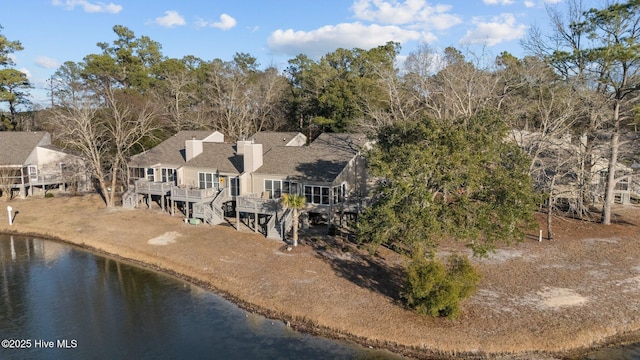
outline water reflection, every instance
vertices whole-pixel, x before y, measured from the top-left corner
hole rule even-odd
[[[88,359],[137,358],[141,359],[210,358],[238,359],[361,358],[398,358],[387,352],[372,351],[345,343],[332,341],[295,332],[280,322],[249,314],[217,296],[185,282],[133,267],[108,258],[93,255],[52,241],[0,235],[0,294],[0,333],[3,339],[31,340],[27,349],[0,349],[0,359]],[[41,346],[54,344],[52,348]]]
[[[606,348],[595,351],[587,355],[584,359],[591,360],[636,360],[640,359],[640,344],[632,344],[630,345],[621,346],[613,348]]]

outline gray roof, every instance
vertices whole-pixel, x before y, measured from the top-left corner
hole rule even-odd
[[[302,180],[313,182],[331,183],[354,157],[366,142],[366,137],[359,134],[321,134],[310,146],[298,147],[290,147],[280,146],[272,148],[264,154],[263,165],[255,172],[259,174],[270,174],[286,176],[293,180]]]
[[[322,133],[311,143],[310,147],[329,147],[341,151],[349,152],[354,154],[363,149],[369,141],[367,137],[363,134],[355,133]]]
[[[296,136],[299,132],[261,132],[253,136],[254,141],[263,145],[263,165],[254,172],[261,174],[269,174],[287,176],[291,179],[325,183],[333,181],[367,142],[367,138],[361,134],[341,134],[325,133],[321,135],[309,146],[284,146]],[[159,163],[168,165],[197,167],[202,168],[214,168],[223,173],[241,174],[243,170],[243,157],[236,154],[236,145],[227,143],[203,143],[203,152],[185,163],[184,142],[193,138],[201,140],[210,135],[211,131],[181,131],[152,149],[132,157],[130,164],[141,166],[151,166]]]
[[[219,172],[226,173],[241,174],[243,167],[243,157],[236,154],[236,148],[235,144],[219,143],[203,143],[203,152],[186,163],[186,166],[216,168]]]
[[[46,132],[15,132],[5,131],[0,133],[0,165],[26,165],[25,163],[30,155],[37,146],[50,144],[50,135]]]
[[[155,147],[144,152],[133,156],[130,161],[130,165],[145,166],[151,166],[160,163],[170,165],[180,166],[185,164],[185,154],[184,149],[186,140],[194,139],[202,140],[213,133],[213,131],[180,131]]]
[[[286,145],[289,142],[296,136],[300,133],[298,132],[259,132],[250,137],[255,140],[255,143],[263,144],[263,151],[267,151],[269,149],[273,147]]]

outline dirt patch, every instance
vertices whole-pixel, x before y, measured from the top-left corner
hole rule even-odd
[[[556,308],[568,306],[574,306],[581,305],[587,302],[589,299],[581,295],[571,289],[561,288],[545,288],[537,293],[542,298],[541,303],[545,306],[549,308]]]
[[[553,358],[553,354],[592,347],[617,339],[639,339],[629,334],[640,328],[640,228],[640,209],[633,206],[615,208],[616,223],[609,226],[578,220],[557,219],[554,240],[538,242],[537,230],[528,235],[524,243],[503,247],[486,259],[472,259],[482,276],[478,291],[462,305],[462,314],[457,320],[435,319],[418,315],[403,306],[400,296],[403,285],[404,259],[384,247],[373,257],[345,237],[331,237],[320,231],[304,233],[299,246],[290,250],[282,243],[251,232],[237,231],[229,226],[190,225],[158,209],[106,209],[97,196],[71,197],[57,196],[49,199],[14,200],[9,203],[18,213],[13,226],[0,221],[0,231],[49,236],[174,274],[216,291],[246,309],[248,313],[259,313],[288,322],[296,329],[354,340],[366,346],[383,347],[399,353],[424,358],[492,357],[496,358],[519,357]],[[460,243],[443,242],[442,254],[467,251]],[[544,216],[540,215],[540,228],[545,229]]]
[[[172,231],[171,232],[167,232],[160,236],[158,236],[148,240],[147,243],[151,245],[156,245],[163,246],[176,243],[176,239],[182,235],[178,232]]]

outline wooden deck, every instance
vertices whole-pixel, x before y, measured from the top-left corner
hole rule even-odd
[[[161,195],[168,195],[171,190],[173,185],[174,186],[172,182],[154,182],[147,180],[142,179],[135,181],[135,189],[136,193],[142,194]]]
[[[243,212],[251,213],[268,214],[272,214],[282,208],[281,202],[277,199],[264,199],[260,198],[257,194],[251,194],[244,196],[238,196],[236,199],[236,211]]]
[[[170,189],[171,193],[170,197],[172,201],[194,202],[197,203],[202,202],[211,201],[215,198],[218,192],[217,190],[212,188],[204,189],[191,189],[174,186]]]

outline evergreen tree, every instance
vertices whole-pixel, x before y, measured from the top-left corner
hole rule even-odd
[[[0,116],[0,130],[7,129],[14,130],[17,126],[16,114],[18,105],[24,105],[29,103],[27,90],[32,87],[25,73],[12,68],[15,64],[9,55],[17,51],[23,50],[22,44],[18,41],[10,41],[4,35],[0,34],[0,102],[7,102],[9,109],[9,116],[5,118],[4,116]],[[1,31],[3,26],[0,26]]]
[[[374,193],[375,203],[362,214],[358,226],[359,241],[370,245],[373,252],[380,245],[387,245],[411,257],[414,268],[409,269],[413,274],[434,273],[428,269],[420,270],[423,266],[440,266],[418,260],[433,256],[439,245],[439,240],[450,237],[462,241],[479,256],[493,250],[498,242],[507,243],[524,239],[523,225],[532,224],[537,199],[528,172],[529,159],[515,143],[505,141],[507,128],[502,120],[493,113],[485,112],[473,117],[440,122],[429,119],[393,125],[382,129],[373,148],[367,155],[372,175],[382,180]],[[409,290],[422,288],[421,283],[414,280]],[[444,313],[448,315],[457,311],[450,303]],[[459,284],[449,286],[457,290]],[[458,295],[469,295],[466,290]]]

